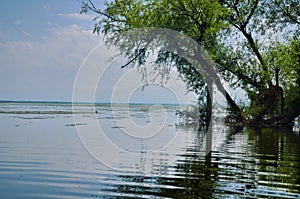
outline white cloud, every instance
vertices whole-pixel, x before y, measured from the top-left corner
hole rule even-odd
[[[42,65],[45,67],[58,65],[66,67],[69,66],[74,65],[74,63],[80,64],[84,57],[90,50],[100,42],[100,37],[93,34],[91,30],[86,30],[81,27],[74,24],[66,27],[55,27],[50,29],[51,35],[49,36],[44,36],[42,40],[24,41],[18,41],[4,42],[0,43],[1,50],[3,48],[1,55],[2,59],[1,63],[6,62],[8,66],[12,61],[18,63],[18,65],[24,65],[32,67]],[[24,33],[25,35],[30,33]],[[67,58],[73,58],[71,59],[65,59]]]
[[[120,69],[125,60],[120,58],[114,63],[107,62],[107,58],[111,57],[115,52],[112,47],[109,50],[102,45],[98,46],[102,41],[102,37],[91,33],[93,32],[75,24],[64,27],[54,24],[49,24],[51,34],[38,39],[28,41],[12,41],[0,42],[0,99],[37,100],[71,100],[75,78],[80,66],[91,51],[97,46],[99,47],[91,53],[88,59],[85,63],[92,68],[91,72],[83,79],[82,87],[89,83],[91,78],[99,68],[109,66],[109,70],[101,77],[98,85],[93,85],[98,87],[96,94],[96,98],[100,101],[110,101],[113,90],[117,85],[117,83],[125,74],[129,69]],[[176,94],[180,92],[178,95],[182,100],[186,101],[194,97],[191,95],[185,95],[185,85],[182,81],[178,80],[176,72],[172,70],[172,79],[168,83],[167,88]],[[138,86],[142,87],[141,76],[133,71],[126,82],[119,85],[119,96],[123,97],[128,95],[130,87]],[[145,98],[150,96],[151,92],[156,92],[156,96],[159,96],[158,91],[152,91],[150,86],[140,95]],[[82,92],[87,92],[90,88],[86,87]],[[144,96],[147,91],[148,95]],[[161,96],[165,96],[162,92]]]
[[[0,87],[1,99],[19,99],[70,100],[71,98],[73,84],[76,73],[80,65],[89,52],[101,41],[100,37],[93,34],[91,30],[87,30],[77,25],[71,25],[66,27],[53,26],[50,30],[51,34],[42,38],[28,41],[8,41],[0,42]]]
[[[17,25],[20,25],[22,22],[18,20],[13,22],[15,23],[13,24]]]
[[[67,14],[58,14],[58,16],[64,17],[69,19],[78,20],[84,20],[91,21],[96,17],[93,15],[84,14],[74,13],[71,13]]]
[[[24,30],[22,30],[21,33],[25,36],[33,36],[31,34]]]

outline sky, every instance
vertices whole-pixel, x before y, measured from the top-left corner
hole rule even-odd
[[[97,74],[91,70],[89,75],[97,77],[96,89],[89,89],[82,86],[81,97],[75,100],[84,101],[91,101],[89,97],[83,97],[90,95],[90,90],[94,94],[94,100],[98,102],[111,102],[112,98],[115,102],[122,102],[126,101],[141,103],[145,102],[154,103],[177,103],[179,98],[184,103],[189,103],[195,99],[193,94],[186,95],[185,90],[186,86],[181,80],[177,78],[176,71],[172,71],[174,79],[174,81],[170,81],[168,86],[163,87],[157,84],[152,84],[142,89],[142,85],[141,76],[135,71],[127,69],[120,69],[123,60],[119,60],[107,67],[102,59],[109,57],[110,55],[103,44],[102,35],[97,35],[92,33],[94,23],[93,19],[95,16],[91,14],[80,15],[81,3],[76,0],[0,0],[0,100],[19,100],[42,101],[72,101],[74,97],[74,85],[88,85],[90,77],[85,76],[85,79],[80,79],[80,73],[88,68],[94,68]],[[96,7],[103,9],[103,3],[97,3]],[[95,51],[103,54],[95,55]],[[125,83],[121,81],[127,79]]]

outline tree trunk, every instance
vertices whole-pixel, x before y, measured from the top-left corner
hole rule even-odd
[[[207,91],[206,104],[207,104],[206,111],[206,119],[205,123],[206,125],[206,129],[207,131],[211,122],[212,116],[212,108],[213,110],[212,102],[213,104],[212,99],[212,94],[213,96],[212,89],[212,82],[210,81],[207,82],[207,86],[206,93]]]
[[[206,156],[207,156],[211,155],[212,145],[212,113],[213,105],[212,107],[213,101],[212,83],[212,81],[208,81],[207,84],[207,91],[208,89],[207,96],[207,109],[206,126]]]
[[[242,117],[240,108],[238,106],[227,91],[225,89],[221,83],[220,79],[217,77],[216,79],[215,77],[215,82],[219,91],[221,92],[226,99],[229,104],[231,108],[234,112],[236,116],[236,122],[241,123],[245,122],[244,121],[243,117]]]
[[[206,82],[211,82],[216,84],[217,88],[222,94],[226,99],[232,109],[237,117],[236,116],[236,121],[239,123],[243,123],[244,121],[243,117],[242,117],[240,108],[239,108],[235,102],[231,97],[222,84],[220,79],[214,67],[211,63],[210,64],[208,59],[204,57],[201,51],[200,51],[194,56],[188,55],[187,57],[191,58],[197,61],[205,72],[206,74]]]

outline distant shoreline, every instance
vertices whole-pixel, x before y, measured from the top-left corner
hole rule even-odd
[[[132,105],[156,105],[171,106],[190,105],[188,104],[182,104],[164,103],[146,103],[139,102],[125,103],[119,102],[121,103],[102,102],[77,102],[59,101],[43,101],[25,100],[0,100],[0,103],[15,103],[34,104],[66,104],[73,105],[71,104],[86,105],[112,105],[110,104],[119,105],[123,105],[127,104]]]

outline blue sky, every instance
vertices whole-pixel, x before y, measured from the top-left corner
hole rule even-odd
[[[94,15],[79,15],[81,6],[79,1],[73,0],[0,0],[0,100],[29,100],[62,101],[71,101],[74,83],[78,72],[83,62],[92,50],[102,42],[102,37],[92,33]],[[182,90],[180,98],[184,99],[184,101],[194,100],[193,95],[186,96],[184,91],[186,86],[182,82],[178,82],[166,89],[160,86],[149,86],[142,92],[140,88],[136,90],[131,98],[135,102],[165,102],[176,103],[173,93],[169,91],[173,89]],[[127,70],[122,70],[118,67],[113,67],[115,70],[108,71],[103,79],[106,80],[97,91],[95,95],[96,102],[108,102],[111,100],[112,92],[117,80]],[[122,95],[129,93],[124,84],[124,89],[117,92],[121,97],[118,101],[122,102]],[[139,82],[141,77],[137,74],[128,85],[136,83],[137,78]],[[97,6],[103,8],[102,3],[98,3]]]

